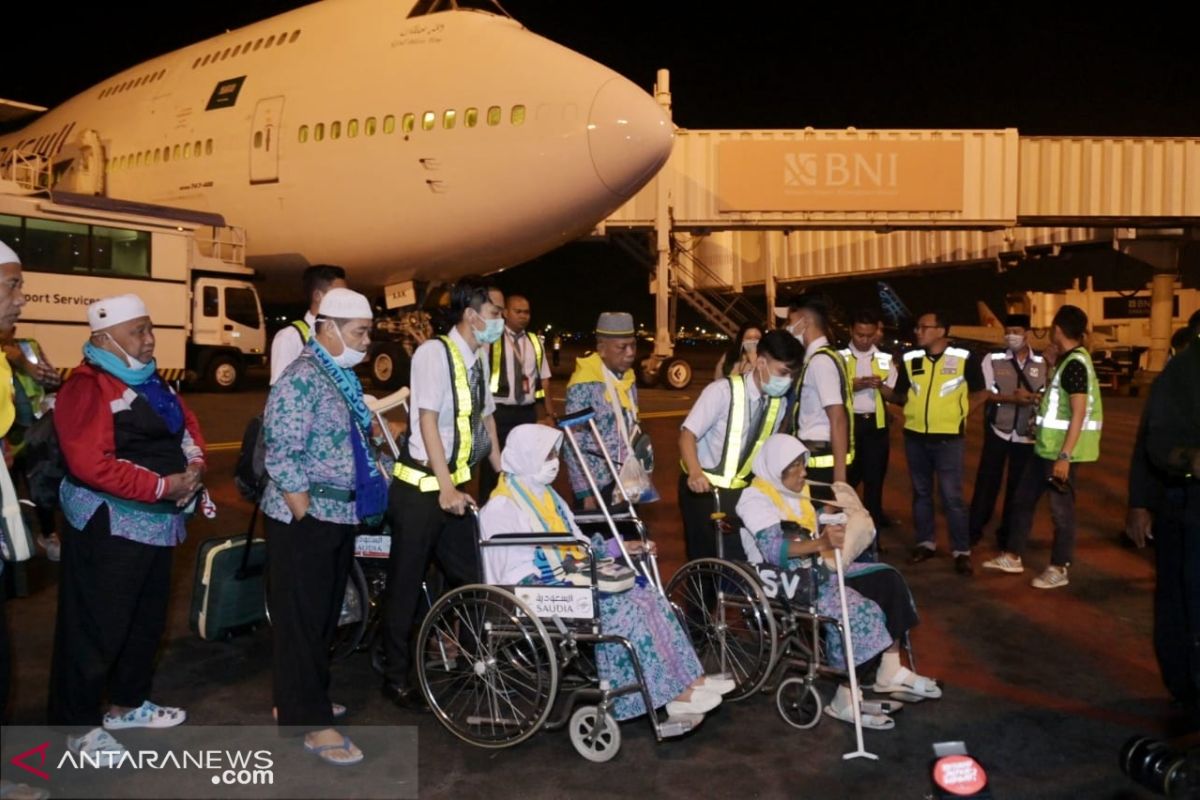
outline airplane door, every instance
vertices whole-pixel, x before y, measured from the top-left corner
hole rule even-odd
[[[256,104],[250,146],[250,184],[258,184],[277,183],[279,179],[278,172],[281,118],[285,97],[279,96],[261,100]]]

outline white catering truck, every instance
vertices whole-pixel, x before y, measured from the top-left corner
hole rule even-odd
[[[88,333],[86,305],[102,297],[134,292],[144,300],[155,324],[157,361],[161,374],[169,380],[198,379],[217,391],[234,390],[248,366],[265,361],[266,331],[258,295],[244,260],[244,231],[226,225],[221,215],[60,192],[0,193],[0,239],[14,249],[22,260],[26,303],[16,329],[16,337],[37,339],[52,364],[64,371],[77,365]]]

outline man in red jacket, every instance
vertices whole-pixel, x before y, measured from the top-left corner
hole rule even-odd
[[[58,392],[54,422],[68,474],[59,491],[64,518],[59,601],[50,686],[49,717],[51,724],[74,728],[68,749],[117,763],[125,748],[107,732],[132,727],[166,728],[182,723],[187,716],[182,709],[156,706],[149,698],[155,655],[165,626],[173,548],[185,539],[187,513],[203,498],[204,444],[196,417],[156,372],[153,325],[143,302],[134,294],[99,300],[87,309],[92,335],[84,347],[84,360]],[[102,715],[101,704],[106,694],[111,704]]]

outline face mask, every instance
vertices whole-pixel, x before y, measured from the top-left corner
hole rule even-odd
[[[758,344],[758,340],[750,340],[742,342],[742,348],[745,353],[752,355],[756,353]]]
[[[771,397],[781,397],[785,395],[791,386],[791,378],[783,376],[770,375],[764,383],[763,388],[764,393]]]
[[[804,336],[807,326],[804,319],[800,319],[795,323],[787,328],[788,332],[792,334],[797,339],[803,341]]]
[[[543,485],[549,485],[553,483],[557,477],[560,465],[559,459],[555,458],[544,462],[534,477],[535,481]]]
[[[368,353],[361,351],[349,347],[342,336],[338,327],[334,324],[334,329],[337,336],[343,347],[342,353],[332,357],[335,363],[339,366],[346,369],[351,369],[363,361]]]
[[[150,365],[146,362],[142,362],[134,358],[109,334],[105,333],[109,340],[114,344],[124,357],[126,362],[130,369],[135,370],[143,370]]]
[[[1004,338],[1008,348],[1014,351],[1020,350],[1025,345],[1025,339],[1024,335],[1006,334]]]
[[[502,317],[493,319],[484,319],[485,325],[484,330],[474,329],[474,334],[477,342],[483,345],[489,345],[499,340],[503,333],[505,323]]]

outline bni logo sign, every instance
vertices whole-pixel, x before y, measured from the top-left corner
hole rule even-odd
[[[784,153],[784,187],[794,189],[820,189],[887,190],[896,188],[898,181],[899,153],[880,152],[867,155],[835,152],[814,153],[808,152]]]

